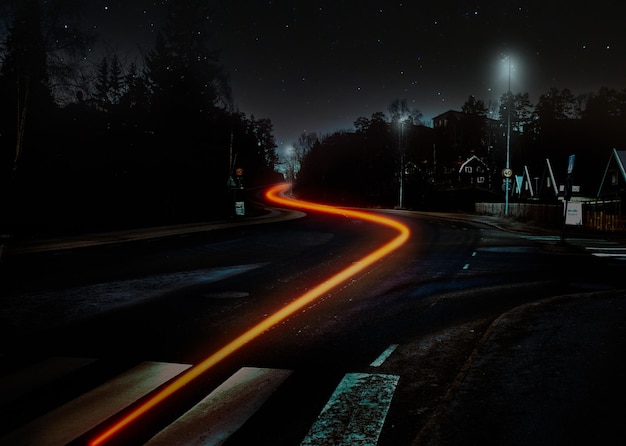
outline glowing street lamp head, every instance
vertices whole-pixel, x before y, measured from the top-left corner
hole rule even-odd
[[[518,56],[510,54],[502,54],[499,62],[498,77],[499,77],[498,84],[501,85],[507,85],[507,90],[510,91],[512,83],[521,78],[520,71],[521,67],[519,61],[521,60]]]

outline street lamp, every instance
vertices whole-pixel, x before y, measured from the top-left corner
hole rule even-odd
[[[400,163],[400,167],[399,190],[399,209],[404,209],[404,154],[402,145],[403,133],[403,128],[404,120],[401,118],[399,118],[399,141]]]
[[[506,149],[506,156],[505,171],[507,174],[505,177],[505,216],[508,216],[509,212],[509,198],[511,177],[510,176],[510,142],[511,120],[511,60],[510,56],[507,56],[508,64],[508,81],[507,104],[507,126]]]

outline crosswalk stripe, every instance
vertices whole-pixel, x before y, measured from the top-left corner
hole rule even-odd
[[[0,445],[14,446],[25,445],[50,446],[65,445],[120,411],[190,367],[190,365],[182,364],[151,362],[145,362],[102,385],[8,434],[0,439]]]
[[[603,253],[595,252],[591,255],[598,257],[605,257],[618,258],[622,258],[626,257],[626,253],[625,252],[617,253]]]
[[[355,446],[376,445],[396,387],[399,380],[399,376],[393,375],[353,373],[345,375],[300,446]]]
[[[89,358],[51,357],[17,372],[2,378],[0,381],[0,405],[15,400],[43,387],[45,385],[90,364],[94,363],[97,359]]]
[[[370,364],[371,367],[378,367],[382,365],[395,350],[398,346],[398,344],[392,344],[384,351],[379,356],[376,360],[371,363]]]
[[[179,445],[183,446],[218,445],[223,443],[249,419],[287,378],[293,372],[289,370],[244,367],[229,378],[195,406],[151,439],[145,446],[164,446]]]
[[[626,260],[626,247],[620,246],[616,247],[596,246],[587,246],[585,249],[589,252],[595,257],[610,258],[613,260]]]

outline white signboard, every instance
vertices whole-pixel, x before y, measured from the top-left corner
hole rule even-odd
[[[236,201],[235,204],[235,215],[240,216],[244,216],[245,214],[245,202],[241,201]]]
[[[566,207],[565,224],[567,225],[582,226],[582,203],[578,202],[566,202]]]

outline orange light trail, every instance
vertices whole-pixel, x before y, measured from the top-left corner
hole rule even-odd
[[[248,343],[353,276],[367,268],[377,261],[394,251],[406,242],[410,235],[410,230],[403,224],[393,219],[361,211],[338,208],[331,206],[302,201],[286,197],[285,193],[289,188],[289,184],[283,184],[270,188],[265,195],[266,199],[277,204],[299,209],[351,217],[389,227],[398,231],[398,235],[390,241],[351,265],[300,296],[261,322],[254,326],[207,358],[181,375],[153,396],[106,430],[90,441],[89,446],[97,446],[105,443],[126,427],[218,363]]]

